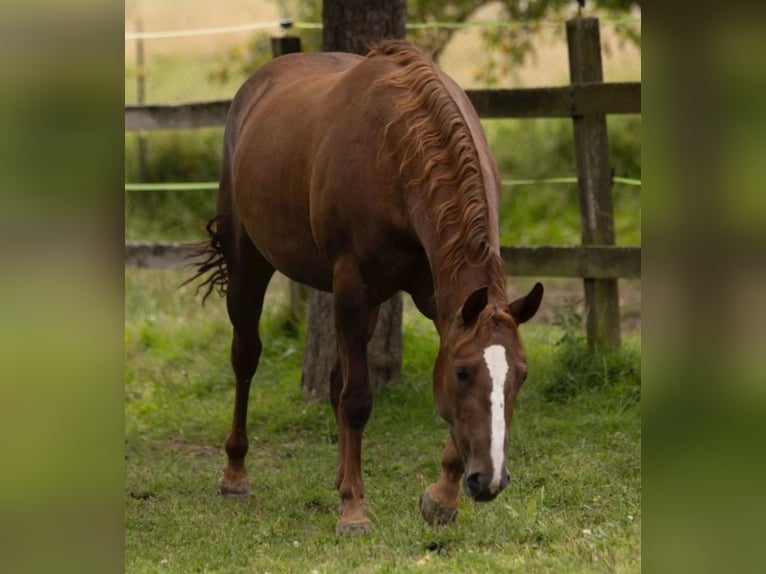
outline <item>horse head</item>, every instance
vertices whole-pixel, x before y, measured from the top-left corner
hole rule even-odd
[[[449,424],[451,438],[464,467],[464,489],[471,498],[478,501],[492,501],[507,484],[509,479],[505,459],[507,433],[511,420],[516,396],[527,375],[527,365],[517,327],[532,318],[538,310],[543,294],[543,286],[538,282],[527,295],[507,304],[503,301],[498,303],[489,300],[487,286],[476,290],[468,297],[441,338],[441,344],[434,370],[434,394],[437,411]]]

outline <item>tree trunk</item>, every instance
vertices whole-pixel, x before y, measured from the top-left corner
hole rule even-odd
[[[337,51],[350,52],[362,55],[367,53],[371,44],[386,38],[404,38],[406,33],[406,0],[383,0],[379,1],[363,0],[325,0],[322,5],[323,35],[322,51]]]
[[[302,387],[305,394],[311,401],[329,396],[329,383],[330,373],[336,355],[332,295],[312,289],[309,296],[309,311],[303,363]],[[382,306],[374,335],[368,346],[368,361],[371,385],[374,389],[399,379],[401,374],[402,346],[402,294],[397,294]]]
[[[365,55],[372,44],[385,38],[405,38],[406,0],[325,0],[322,7],[323,27],[323,50],[350,52]],[[335,334],[332,304],[332,295],[312,290],[309,299],[307,334],[303,362],[302,387],[306,395],[313,400],[329,396],[329,376],[335,357]],[[382,305],[376,329],[368,348],[368,361],[371,383],[374,388],[399,379],[401,374],[402,341],[401,336],[402,314],[402,294],[398,294]]]

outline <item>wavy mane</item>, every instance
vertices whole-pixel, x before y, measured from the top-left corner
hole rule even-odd
[[[444,265],[440,273],[446,273],[454,279],[464,265],[487,268],[489,289],[499,296],[505,296],[505,277],[502,258],[491,250],[489,238],[489,207],[479,157],[475,143],[461,111],[442,80],[434,64],[423,51],[409,42],[398,40],[388,40],[374,45],[367,57],[372,58],[384,57],[397,65],[392,72],[373,83],[399,88],[402,92],[395,102],[397,115],[386,127],[386,140],[390,126],[403,121],[407,127],[400,142],[395,142],[395,149],[401,153],[400,174],[418,157],[424,167],[420,176],[409,182],[408,189],[424,189],[426,198],[439,198],[438,202],[430,202],[428,210],[435,223],[441,243],[438,253]],[[437,194],[437,190],[450,190],[446,193]]]

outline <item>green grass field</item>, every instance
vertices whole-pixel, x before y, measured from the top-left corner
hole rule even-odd
[[[332,482],[336,465],[335,424],[328,404],[305,404],[300,392],[301,338],[279,327],[283,292],[278,284],[270,290],[262,330],[265,349],[251,395],[249,429],[251,445],[248,457],[253,496],[248,503],[220,499],[215,483],[224,463],[222,444],[229,426],[233,397],[233,382],[228,360],[230,327],[220,298],[201,309],[190,287],[176,289],[185,274],[174,271],[130,271],[126,270],[125,313],[125,361],[126,433],[125,443],[126,565],[127,572],[616,572],[640,572],[641,486],[640,461],[640,336],[627,334],[623,352],[605,358],[584,353],[575,327],[533,322],[523,329],[531,373],[520,394],[511,434],[508,463],[512,478],[507,490],[492,504],[461,503],[457,522],[445,528],[429,528],[420,517],[416,503],[425,486],[436,478],[447,426],[434,411],[429,378],[438,341],[429,322],[410,310],[405,311],[403,383],[379,391],[365,437],[363,468],[374,533],[357,539],[336,539],[334,530],[339,504]]]

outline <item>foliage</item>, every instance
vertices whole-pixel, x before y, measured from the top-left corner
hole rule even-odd
[[[139,164],[138,151],[139,138],[144,137],[147,154],[146,171],[144,181],[156,182],[217,181],[219,177],[221,157],[222,128],[196,129],[194,133],[180,131],[156,132],[143,136],[133,133],[126,133],[125,175],[126,181],[135,182],[142,181]],[[132,239],[193,240],[202,238],[205,224],[215,213],[215,191],[133,191],[125,193],[125,236]]]
[[[542,179],[576,174],[571,120],[526,120],[492,120],[483,122],[488,139],[503,179]],[[578,192],[576,184],[535,184],[502,188],[500,213],[500,235],[502,244],[529,245],[555,244],[562,245],[579,243],[581,236]],[[640,134],[641,118],[615,118],[610,124],[609,140],[610,156],[617,176],[640,177],[641,169]],[[641,188],[614,185],[615,224],[617,243],[623,245],[640,245]]]
[[[544,398],[553,401],[564,401],[571,400],[586,393],[598,392],[607,395],[619,397],[624,406],[636,405],[640,398],[641,373],[640,366],[640,353],[638,349],[627,346],[615,351],[606,351],[601,349],[589,350],[583,330],[582,315],[576,310],[576,306],[573,302],[556,310],[556,324],[562,329],[563,333],[555,345],[555,351],[550,370],[545,373],[542,391]]]
[[[615,174],[630,177],[640,178],[642,173],[641,164],[641,146],[642,124],[640,116],[608,116],[608,134],[610,158]]]
[[[532,48],[532,36],[539,31],[543,20],[570,16],[573,12],[573,0],[537,0],[532,2],[521,0],[499,0],[498,4],[503,6],[503,19],[520,25],[494,28],[485,31],[484,37],[488,50],[499,50],[508,58],[507,65],[524,63]],[[438,0],[407,0],[407,22],[420,23],[465,22],[476,10],[488,4],[487,0],[453,0],[445,2]],[[437,59],[454,32],[454,28],[435,26],[411,31],[410,37]],[[321,0],[276,0],[285,12],[297,14],[299,19],[321,23]],[[604,11],[611,16],[623,15],[641,4],[638,0],[597,0],[588,4],[588,8]],[[640,33],[630,27],[620,27],[620,32],[633,42],[640,43]],[[493,75],[487,70],[487,78]]]
[[[512,71],[524,65],[533,53],[535,37],[540,33],[545,21],[570,17],[574,13],[572,0],[500,0],[503,10],[499,19],[509,22],[509,26],[489,27],[483,30],[482,36],[488,53],[493,54],[477,72],[476,79],[488,87],[496,85],[500,77],[509,75]],[[413,21],[465,21],[477,9],[488,2],[478,0],[465,0],[458,2],[441,3],[434,0],[417,0],[410,3]],[[452,35],[453,29],[433,29],[413,34],[413,39],[428,49],[436,61]],[[589,3],[589,8],[606,11],[611,15],[623,14],[639,3],[628,0],[597,0]],[[640,44],[640,32],[629,26],[617,27],[618,33],[636,44]]]
[[[244,45],[229,49],[217,62],[215,67],[208,74],[208,81],[219,84],[226,84],[232,78],[245,78],[273,58],[268,34],[258,33]]]
[[[495,85],[498,77],[523,64],[532,53],[534,37],[540,30],[545,19],[569,17],[573,12],[574,1],[570,0],[499,0],[499,4],[503,7],[503,19],[514,25],[489,28],[483,31],[483,38],[488,51],[500,54],[501,58],[489,58],[477,77],[488,86]],[[437,0],[407,0],[407,22],[427,23],[464,22],[478,9],[487,4],[487,0],[453,0],[445,2]],[[211,81],[223,82],[237,73],[245,78],[269,58],[268,45],[263,34],[259,34],[244,46],[230,50],[210,76]],[[409,37],[428,52],[436,61],[454,33],[454,28],[433,26],[409,31]],[[298,21],[322,22],[321,0],[273,0],[279,6],[284,17],[295,17]],[[635,0],[596,0],[588,3],[588,8],[604,11],[611,16],[623,15],[641,3]],[[299,30],[304,51],[318,51],[321,46],[321,30]],[[621,26],[616,29],[625,39],[640,45],[640,31],[631,26]]]
[[[125,148],[126,181],[141,181],[138,150],[140,138],[144,139],[147,151],[147,161],[145,167],[145,181],[158,182],[205,181],[218,180],[220,169],[223,128],[204,128],[190,132],[179,130],[149,133],[142,136],[136,133],[126,133]]]

